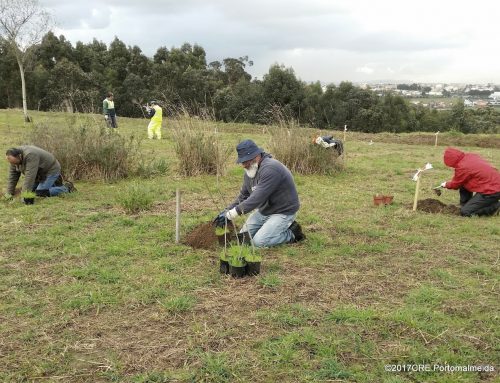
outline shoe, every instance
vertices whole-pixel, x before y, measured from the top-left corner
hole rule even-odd
[[[35,190],[35,194],[39,197],[50,197],[50,193],[48,189],[42,189],[40,190]]]
[[[289,228],[292,232],[294,236],[294,242],[299,242],[305,239],[306,239],[306,237],[302,231],[300,224],[299,224],[295,221],[293,221]]]
[[[68,181],[64,183],[64,185],[68,190],[69,193],[76,192],[77,190],[73,184],[72,182]]]

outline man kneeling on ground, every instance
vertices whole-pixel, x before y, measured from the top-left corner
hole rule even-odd
[[[251,140],[246,140],[238,144],[236,149],[238,154],[237,163],[242,164],[245,170],[242,188],[235,202],[226,208],[214,221],[234,220],[237,216],[253,211],[240,231],[240,239],[247,241],[250,236],[255,247],[269,247],[285,243],[297,242],[306,239],[299,224],[294,220],[300,205],[297,192],[291,172],[284,165],[262,150]]]
[[[23,192],[35,192],[36,196],[45,197],[57,196],[62,193],[66,193],[75,191],[73,184],[68,182],[61,186],[55,186],[56,181],[61,177],[61,166],[55,157],[50,153],[38,147],[27,145],[9,149],[6,152],[6,159],[10,164],[7,190],[5,197],[8,199],[12,198],[15,192],[15,188],[20,178],[21,174],[24,174],[24,183],[22,189]]]
[[[461,210],[460,208],[461,216],[484,215],[492,215],[496,213],[500,207],[500,173],[485,160],[478,155],[473,153],[466,153],[454,148],[447,148],[444,153],[444,164],[455,169],[453,180],[441,183],[441,187],[449,189],[459,189]]]

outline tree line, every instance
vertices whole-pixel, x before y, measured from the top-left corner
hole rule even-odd
[[[173,109],[186,108],[194,115],[209,115],[218,120],[229,122],[270,123],[278,108],[280,114],[307,126],[328,129],[341,129],[346,123],[352,131],[379,132],[446,131],[452,129],[465,133],[499,133],[500,113],[491,108],[477,110],[465,109],[461,99],[449,111],[438,111],[410,104],[399,95],[388,93],[380,96],[368,89],[362,89],[348,82],[323,86],[319,82],[307,83],[300,80],[292,69],[278,64],[272,65],[262,79],[253,79],[246,69],[253,64],[249,57],[225,58],[220,61],[207,62],[205,50],[199,45],[186,43],[179,47],[159,47],[152,58],[146,56],[138,46],[128,46],[116,37],[109,45],[95,39],[89,43],[77,42],[74,47],[63,35],[57,36],[50,31],[32,49],[31,59],[25,69],[28,109],[100,113],[103,98],[108,91],[114,92],[117,111],[120,116],[143,117],[143,104],[153,99]],[[4,41],[0,41],[0,108],[20,107],[22,101],[19,70],[15,57]]]

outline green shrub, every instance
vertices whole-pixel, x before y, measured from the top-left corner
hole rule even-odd
[[[109,181],[124,178],[135,173],[137,168],[137,158],[140,142],[133,136],[127,139],[119,135],[115,131],[88,120],[77,124],[66,126],[49,126],[42,124],[35,125],[28,139],[30,143],[51,152],[60,162],[64,176],[74,180],[82,179],[91,180],[104,180]]]
[[[134,182],[117,195],[116,200],[118,204],[122,207],[129,213],[136,213],[142,211],[149,210],[154,202],[153,194],[147,186]]]

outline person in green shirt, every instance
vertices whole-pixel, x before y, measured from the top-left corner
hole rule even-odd
[[[113,93],[112,92],[108,92],[107,96],[103,101],[103,113],[106,121],[109,127],[113,128],[117,128],[118,126],[116,116],[115,108],[113,99],[114,99]]]

